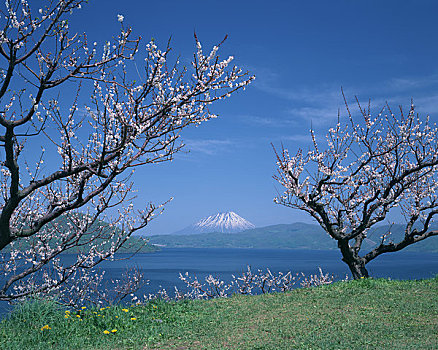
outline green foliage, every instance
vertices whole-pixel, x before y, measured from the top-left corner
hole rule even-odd
[[[102,309],[62,310],[53,302],[38,301],[16,308],[11,315],[0,323],[0,348],[5,350],[34,349],[225,349],[432,349],[438,348],[438,278],[419,281],[391,281],[383,279],[367,279],[337,283],[321,287],[296,290],[286,293],[246,296],[238,295],[225,299],[172,302],[152,301],[146,304],[127,307],[118,306]]]

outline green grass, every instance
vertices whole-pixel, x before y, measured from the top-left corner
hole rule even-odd
[[[98,310],[81,310],[78,318],[73,310],[66,319],[64,310],[58,308],[51,302],[28,303],[17,309],[6,319],[0,323],[0,349],[210,349],[412,349],[438,349],[438,278],[420,281],[391,281],[380,279],[370,279],[338,283],[322,287],[296,290],[288,293],[253,296],[236,295],[230,298],[205,301],[166,302],[154,301],[145,305],[123,308],[119,306]],[[51,329],[40,330],[47,324]],[[118,332],[110,333],[114,328]]]

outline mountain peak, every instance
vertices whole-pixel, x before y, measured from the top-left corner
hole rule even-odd
[[[228,211],[206,217],[202,219],[196,223],[190,226],[183,230],[176,232],[178,234],[187,234],[206,233],[211,232],[234,233],[240,232],[242,231],[255,228],[253,224],[232,211]]]

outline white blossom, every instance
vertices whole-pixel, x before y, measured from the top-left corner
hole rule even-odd
[[[170,61],[167,49],[160,50],[154,40],[147,44],[145,52],[139,52],[140,39],[132,38],[131,31],[122,27],[118,36],[104,44],[102,53],[97,53],[96,42],[90,50],[85,34],[70,33],[67,18],[76,6],[64,7],[66,1],[52,2],[39,11],[41,19],[32,17],[26,1],[22,0],[13,8],[6,2],[7,27],[0,34],[1,43],[14,43],[18,55],[11,63],[13,73],[10,84],[2,97],[1,125],[11,125],[12,133],[0,131],[5,143],[13,146],[4,148],[8,160],[0,164],[0,195],[1,227],[0,269],[3,273],[0,288],[0,300],[18,300],[31,294],[56,295],[71,304],[85,301],[89,292],[101,302],[110,295],[99,292],[97,287],[104,277],[94,269],[101,261],[112,258],[134,233],[142,229],[162,212],[165,204],[146,203],[140,210],[132,205],[135,189],[130,177],[135,168],[143,165],[170,161],[182,147],[178,139],[183,128],[203,122],[215,117],[207,108],[213,103],[248,85],[255,78],[230,65],[231,59],[218,60],[219,45],[213,48],[208,56],[203,53],[199,41],[195,37],[195,52],[202,60],[194,60],[190,70]],[[115,283],[116,288],[122,295],[139,286],[139,274],[135,273]],[[137,54],[146,56],[144,75],[138,82],[128,74],[134,68],[132,60]],[[73,250],[78,253],[71,263],[64,264],[58,255]],[[39,31],[43,20],[45,28],[51,27],[50,35],[44,36],[36,51],[32,49],[41,37]],[[10,257],[1,252],[4,247],[10,247]],[[17,273],[26,269],[30,272],[24,276]],[[102,220],[112,229],[105,231]],[[13,86],[25,86],[20,92]],[[124,18],[120,13],[117,18],[121,23]],[[110,210],[112,215],[104,216]]]

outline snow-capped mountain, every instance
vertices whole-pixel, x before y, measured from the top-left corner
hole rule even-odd
[[[256,228],[253,224],[232,211],[228,211],[230,212],[219,213],[215,215],[209,216],[202,219],[196,223],[182,230],[175,232],[175,234],[193,234],[213,232],[231,233],[235,233],[240,232],[246,230]]]

